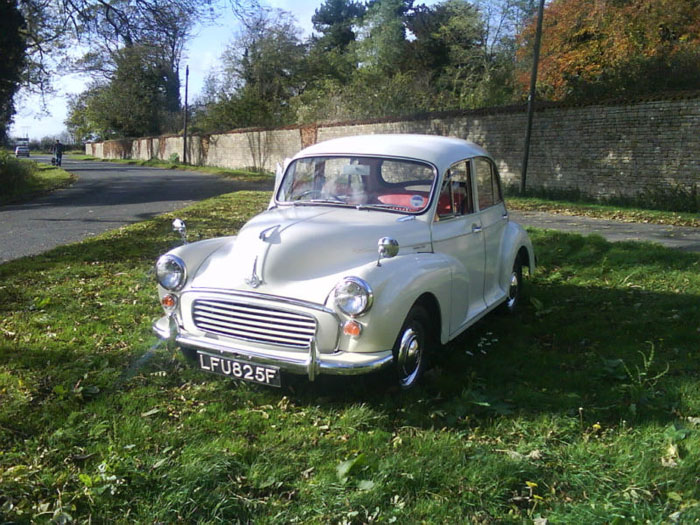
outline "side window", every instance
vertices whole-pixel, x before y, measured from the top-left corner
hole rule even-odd
[[[491,161],[485,158],[478,158],[474,160],[478,195],[479,207],[482,210],[499,203],[502,202],[502,195],[497,173]]]
[[[462,161],[452,166],[447,173],[440,193],[436,217],[438,220],[456,216],[466,215],[474,212],[474,208],[471,181],[470,166],[468,161]]]
[[[472,191],[470,168],[470,164],[467,160],[453,166],[452,171],[452,189],[455,212],[458,215],[467,215],[474,212],[473,198]]]

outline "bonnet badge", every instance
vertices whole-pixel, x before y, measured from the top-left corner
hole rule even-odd
[[[262,284],[262,280],[260,278],[257,274],[257,263],[258,259],[256,256],[253,266],[251,277],[244,279],[245,283],[254,288],[256,288]]]

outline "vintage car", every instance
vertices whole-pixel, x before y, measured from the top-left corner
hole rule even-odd
[[[171,339],[205,371],[279,387],[282,372],[305,374],[311,381],[320,374],[361,374],[393,366],[397,383],[405,389],[415,385],[426,366],[427,357],[495,308],[514,311],[520,299],[524,266],[534,271],[534,250],[525,229],[509,219],[496,166],[489,154],[474,143],[455,138],[404,134],[355,136],[325,141],[302,150],[279,171],[269,209],[249,221],[236,236],[186,243],[161,256],[155,264],[160,298],[165,315],[154,323],[154,330],[161,338]],[[173,226],[182,231],[185,225],[177,219]]]

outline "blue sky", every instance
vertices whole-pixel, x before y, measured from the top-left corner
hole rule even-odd
[[[57,92],[47,98],[47,107],[48,115],[40,113],[40,100],[37,96],[21,97],[16,99],[17,112],[10,133],[10,137],[27,136],[31,139],[40,139],[46,136],[56,136],[65,130],[64,121],[67,115],[67,95],[83,92],[89,81],[89,77],[72,74],[68,74],[54,81]],[[239,28],[236,20],[229,10],[224,9],[218,25],[199,28],[196,36],[187,46],[181,73],[184,86],[184,75],[185,65],[189,65],[190,71],[188,100],[193,101],[202,90],[204,78],[216,64],[225,47],[234,37]],[[263,0],[264,4],[274,8],[282,9],[292,13],[306,36],[310,35],[312,30],[311,17],[324,0]],[[420,3],[433,4],[436,0],[425,0]],[[184,87],[181,93],[184,100]]]

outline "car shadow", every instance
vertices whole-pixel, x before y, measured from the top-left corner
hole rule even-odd
[[[398,388],[390,371],[366,376],[346,377],[321,376],[314,384],[296,377],[287,387],[296,402],[304,405],[365,403],[391,417],[406,418],[405,424],[430,428],[439,425],[447,427],[468,425],[514,414],[553,414],[614,424],[622,420],[652,419],[665,423],[675,420],[684,389],[691,388],[697,377],[698,367],[695,360],[700,302],[695,294],[650,291],[634,285],[634,279],[609,287],[573,285],[536,278],[526,286],[526,300],[519,312],[512,316],[491,314],[433,354],[432,365],[417,388],[406,392]],[[639,270],[667,262],[668,250],[658,249],[659,259],[644,244],[628,243],[614,248],[629,253]],[[698,257],[679,253],[674,262],[676,269],[697,269]]]

